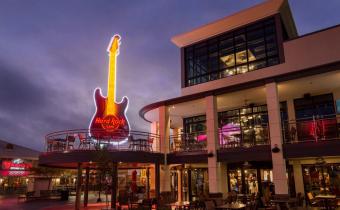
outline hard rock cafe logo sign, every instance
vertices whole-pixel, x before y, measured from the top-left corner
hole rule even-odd
[[[126,123],[126,120],[123,118],[119,118],[113,115],[108,115],[103,118],[99,117],[96,118],[94,123],[96,124],[100,124],[106,131],[114,131],[118,129],[119,127],[123,127]]]

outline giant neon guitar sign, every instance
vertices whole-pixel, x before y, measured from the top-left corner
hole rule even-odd
[[[125,139],[129,136],[130,127],[126,115],[126,111],[128,107],[128,99],[125,95],[121,102],[117,103],[115,98],[116,90],[116,69],[117,57],[119,54],[120,36],[115,34],[112,38],[107,50],[109,54],[109,73],[108,84],[107,97],[103,96],[100,88],[96,88],[94,92],[94,98],[96,106],[96,111],[91,121],[90,126],[90,135],[98,139],[103,138],[111,138],[117,141],[121,141]]]

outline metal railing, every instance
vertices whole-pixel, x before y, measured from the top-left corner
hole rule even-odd
[[[260,145],[265,145],[270,144],[269,135],[269,129],[268,124],[264,124],[251,126],[241,126],[238,124],[231,124],[228,126],[223,126],[225,127],[219,129],[218,131],[220,147],[225,148],[249,147]]]
[[[109,135],[108,136],[104,130],[96,130],[95,133],[96,137],[90,135],[89,129],[77,129],[75,130],[69,130],[54,132],[46,135],[45,139],[46,147],[46,152],[66,152],[84,150],[97,150],[102,149],[124,151],[135,151],[160,152],[160,136],[156,134],[146,132],[136,131],[130,131],[128,137],[125,131],[123,132],[117,131]]]
[[[339,140],[340,128],[340,118],[333,115],[333,117],[328,116],[326,117],[315,117],[283,122],[283,134],[284,142],[287,143],[311,142],[325,141],[330,140]]]
[[[182,133],[175,135],[171,135],[170,138],[170,152],[180,152],[187,151],[185,152],[196,151],[201,151],[206,150],[207,138],[206,133],[207,132],[204,131],[200,132],[186,133]]]

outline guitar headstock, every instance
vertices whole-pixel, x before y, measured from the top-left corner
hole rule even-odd
[[[119,47],[121,38],[120,35],[116,34],[111,38],[111,40],[107,50],[110,54],[112,53],[118,55],[119,53]]]

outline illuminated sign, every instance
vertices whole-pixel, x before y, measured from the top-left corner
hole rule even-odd
[[[21,159],[15,159],[11,161],[2,161],[2,170],[0,170],[0,175],[3,176],[25,176],[29,175],[29,171],[32,167],[32,163],[23,163],[25,162]]]
[[[19,171],[24,170],[30,170],[28,169],[32,168],[32,164],[30,163],[16,163],[13,161],[2,161],[2,169],[5,170],[15,170]]]
[[[107,50],[109,54],[109,67],[108,82],[107,97],[103,96],[100,88],[96,88],[94,92],[94,99],[96,106],[96,111],[92,118],[89,129],[90,129],[90,135],[98,139],[110,137],[113,141],[120,142],[126,140],[129,135],[130,129],[129,123],[126,116],[126,112],[128,108],[128,97],[123,97],[122,101],[117,103],[116,100],[116,77],[117,57],[119,54],[120,36],[115,34],[112,38]]]

